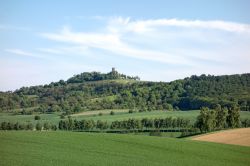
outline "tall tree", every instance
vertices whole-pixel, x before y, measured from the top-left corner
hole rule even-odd
[[[239,107],[235,104],[233,106],[229,108],[227,120],[228,126],[232,128],[240,127],[240,111]]]
[[[216,114],[214,110],[208,110],[210,109],[206,107],[202,107],[201,112],[200,110],[200,114],[197,118],[195,126],[199,128],[201,132],[206,132],[214,130],[216,126]]]
[[[216,116],[216,127],[217,129],[221,129],[226,127],[227,123],[228,110],[226,107],[222,108],[221,109],[221,105],[217,104],[215,108]]]

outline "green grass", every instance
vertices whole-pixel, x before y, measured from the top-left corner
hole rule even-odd
[[[198,110],[191,110],[189,111],[160,111],[142,112],[138,112],[130,114],[126,112],[120,113],[115,113],[115,115],[103,114],[102,116],[94,115],[88,115],[90,116],[82,115],[76,116],[77,119],[92,119],[97,121],[98,120],[105,120],[109,122],[111,122],[117,120],[125,120],[131,118],[141,119],[144,118],[157,118],[176,117],[180,117],[185,118],[191,120],[191,122],[195,122],[197,116],[199,115],[200,111]],[[241,119],[250,119],[250,112],[241,112]]]
[[[250,147],[246,147],[194,141],[184,139],[180,139],[157,137],[152,137],[136,135],[110,134],[79,133],[75,132],[34,132],[22,131],[18,132],[14,131],[12,132],[0,132],[0,144],[1,166],[34,166],[58,165],[62,166],[66,165],[83,166],[163,166],[184,166],[194,165],[205,166],[219,165],[232,166],[247,166],[250,162]]]
[[[4,121],[7,122],[11,122],[15,123],[16,122],[27,123],[32,122],[30,123],[36,124],[38,121],[34,120],[35,115],[14,115],[10,113],[0,113],[0,123]],[[58,124],[58,123],[60,119],[60,114],[58,113],[54,113],[52,114],[40,114],[38,115],[42,118],[39,121],[40,122],[49,122],[53,124]]]
[[[189,119],[193,122],[197,119],[196,118],[199,114],[199,110],[181,111],[160,111],[142,112],[138,112],[130,114],[129,115],[128,110],[99,110],[101,111],[97,111],[96,115],[80,115],[72,116],[73,120],[75,118],[79,120],[84,119],[92,119],[96,121],[99,120],[105,120],[109,122],[109,123],[116,120],[125,120],[131,118],[135,118],[139,119],[146,118],[157,118],[176,117],[180,117],[184,118]],[[15,115],[8,113],[0,113],[0,123],[4,121],[17,122],[31,122],[34,124],[38,122],[34,120],[34,115]],[[58,123],[60,119],[60,113],[54,113],[50,114],[40,114],[41,118],[40,122],[46,122],[44,121],[50,122],[53,124],[58,124]],[[243,111],[239,114],[241,114],[241,119],[250,119],[250,112],[247,112]],[[114,111],[116,115],[110,115],[110,111]],[[100,112],[104,112],[103,113],[102,117],[97,114]],[[95,111],[90,111],[94,113]]]

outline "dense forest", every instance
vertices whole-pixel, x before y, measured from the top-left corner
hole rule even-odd
[[[229,107],[237,104],[242,111],[250,111],[250,74],[216,76],[210,75],[192,76],[187,78],[169,82],[160,82],[140,81],[139,77],[128,76],[118,73],[114,68],[112,71],[106,74],[95,72],[90,73],[86,72],[72,77],[65,81],[62,80],[45,85],[26,87],[21,88],[13,92],[0,92],[0,111],[20,113],[21,114],[30,114],[33,112],[63,112],[69,114],[76,112],[91,110],[110,109],[135,109],[139,111],[164,110],[184,110],[199,109],[202,107],[214,108],[218,103],[223,107]]]

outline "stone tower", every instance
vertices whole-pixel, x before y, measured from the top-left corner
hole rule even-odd
[[[115,73],[116,71],[114,67],[112,67],[112,73]]]

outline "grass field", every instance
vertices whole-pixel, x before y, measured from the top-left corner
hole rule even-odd
[[[12,132],[0,132],[0,142],[1,166],[35,166],[58,165],[62,166],[66,165],[103,166],[134,166],[132,165],[141,166],[165,166],[172,165],[176,166],[191,165],[207,166],[216,165],[239,166],[247,166],[250,162],[250,148],[238,146],[194,141],[184,139],[180,139],[157,137],[152,137],[136,135],[110,134],[100,134],[73,132],[32,132],[24,131],[18,132],[14,131]]]
[[[124,109],[126,110],[105,110],[93,111],[84,112],[72,115],[72,118],[75,118],[79,120],[84,119],[92,119],[96,121],[99,120],[105,120],[109,122],[111,122],[117,120],[125,120],[131,118],[135,118],[139,119],[146,118],[157,118],[176,117],[180,117],[190,119],[192,123],[193,122],[197,119],[196,118],[199,114],[199,110],[181,111],[160,111],[142,112],[138,112],[130,114],[129,115],[128,110]],[[17,122],[28,122],[37,123],[34,119],[34,115],[16,115],[5,113],[0,113],[0,123],[4,121]],[[49,122],[53,124],[58,124],[58,123],[60,119],[60,113],[54,113],[50,114],[40,114],[41,119],[40,122],[45,122],[45,121]],[[241,114],[241,119],[250,119],[250,112],[247,112],[243,111],[239,114]],[[111,111],[115,111],[115,115],[110,115]],[[101,112],[103,115],[101,116],[97,115]]]
[[[106,120],[109,122],[111,122],[117,120],[123,120],[131,118],[141,119],[144,118],[157,118],[176,117],[181,117],[189,119],[194,122],[199,113],[199,111],[195,110],[192,111],[160,111],[142,112],[138,112],[130,114],[126,112],[127,113],[118,113],[114,115],[105,114],[101,116],[92,115],[90,116],[85,116],[81,115],[76,117],[79,119],[85,119],[102,120]],[[249,114],[250,116],[250,113]]]

